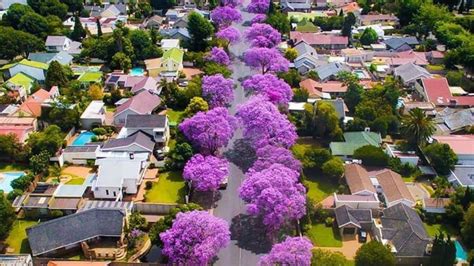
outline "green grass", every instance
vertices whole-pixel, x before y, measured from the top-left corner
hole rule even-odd
[[[114,105],[106,105],[105,108],[106,106],[106,111],[109,112],[115,112],[117,107]]]
[[[311,240],[315,246],[320,247],[342,247],[342,241],[339,233],[334,226],[330,227],[326,227],[326,225],[322,224],[313,224],[310,230],[305,233]]]
[[[308,197],[312,199],[313,201],[317,203],[321,201],[331,194],[337,191],[339,185],[336,180],[331,180],[330,178],[323,175],[318,171],[312,170],[304,170],[305,176],[303,183],[307,189],[307,193]]]
[[[173,172],[166,172],[159,175],[159,181],[154,183],[152,187],[145,195],[145,202],[168,203],[183,203],[184,199],[185,191],[185,183],[183,178],[180,172],[171,171]]]
[[[25,229],[35,225],[39,223],[36,221],[20,220],[16,220],[14,223],[9,235],[5,241],[5,242],[9,247],[14,249],[14,253],[18,254],[19,253],[30,253],[30,249]]]
[[[13,163],[0,162],[0,172],[8,172],[23,171],[28,169],[28,165]]]
[[[300,159],[304,157],[304,153],[308,150],[310,150],[316,148],[320,148],[321,146],[321,144],[315,140],[310,138],[305,138],[303,139],[298,139],[296,144],[292,147],[292,150],[296,158]]]
[[[167,109],[167,114],[171,124],[172,124],[176,125],[178,123],[181,116],[184,111],[176,111],[172,109]]]
[[[83,178],[74,178],[70,180],[65,184],[72,185],[82,185],[84,183],[85,179]]]
[[[424,225],[427,232],[429,236],[433,237],[438,234],[441,229],[441,233],[442,231],[444,235],[457,236],[459,233],[456,229],[450,225],[444,224],[431,224],[431,225],[424,222]]]
[[[170,139],[168,145],[170,151],[173,150],[176,145],[176,140],[174,139]]]
[[[428,66],[427,64],[427,69],[430,70],[435,71],[439,71],[444,70],[444,65],[435,65],[429,64]]]

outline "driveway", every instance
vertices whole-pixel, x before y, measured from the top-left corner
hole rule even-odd
[[[345,236],[342,242],[344,246],[340,247],[316,247],[314,248],[319,248],[324,250],[328,250],[334,252],[340,252],[349,260],[353,260],[355,257],[357,250],[365,243],[361,243],[358,241],[356,236],[352,237]],[[372,237],[368,233],[367,242],[371,241]]]
[[[406,183],[406,185],[409,191],[413,197],[416,201],[420,201],[427,198],[430,198],[430,195],[428,191],[426,191],[426,190],[421,183],[415,183],[417,182],[413,183]]]

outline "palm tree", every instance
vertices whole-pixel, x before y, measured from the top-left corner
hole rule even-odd
[[[418,147],[424,145],[428,139],[428,138],[432,136],[435,131],[435,128],[433,120],[431,117],[427,117],[423,110],[416,108],[409,111],[408,115],[402,119],[401,130],[404,135],[410,144],[415,145]]]

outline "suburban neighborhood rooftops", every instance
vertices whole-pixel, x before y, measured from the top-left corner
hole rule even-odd
[[[171,48],[163,53],[162,60],[163,61],[170,59],[178,63],[182,63],[183,59],[184,51],[178,48]]]
[[[433,136],[433,139],[440,143],[447,144],[448,144],[453,151],[458,155],[474,155],[474,135],[449,135],[445,136]]]
[[[45,43],[46,46],[61,46],[65,44],[69,39],[70,42],[70,39],[65,36],[53,36],[49,35],[51,36],[47,36]]]
[[[343,205],[341,206],[336,208],[334,212],[335,212],[335,215],[337,223],[339,228],[346,225],[351,224],[359,228],[361,228],[361,223],[371,223],[372,221],[372,214],[370,209],[354,209],[351,207],[347,205]]]
[[[347,45],[348,43],[348,38],[345,36],[341,36],[329,34],[320,34],[316,33],[304,32],[291,31],[290,33],[290,37],[291,39],[296,41],[297,42],[304,41],[310,45]]]
[[[352,194],[355,194],[363,192],[367,192],[376,193],[374,186],[373,186],[368,173],[361,165],[357,164],[347,164],[344,166],[345,170],[344,172],[346,181]]]
[[[397,49],[404,45],[405,44],[410,45],[408,46],[418,45],[419,43],[416,37],[409,36],[411,37],[394,37],[386,39],[384,42],[389,48],[393,49]]]
[[[31,195],[27,197],[27,199],[23,202],[22,206],[25,208],[47,208],[52,197],[53,196],[45,195]]]
[[[381,172],[376,175],[377,180],[382,188],[385,198],[388,203],[397,202],[395,201],[405,200],[410,202],[414,204],[415,202],[412,196],[403,180],[399,174],[391,170],[386,170]]]
[[[443,208],[447,205],[449,204],[450,200],[449,198],[424,198],[423,201],[423,207],[426,208]]]
[[[133,202],[125,201],[121,201],[91,200],[87,200],[82,207],[80,207],[79,211],[85,211],[91,209],[110,209],[123,210],[129,212],[131,212],[133,208],[134,204]]]
[[[157,115],[153,114],[145,115],[137,115],[129,114],[126,119],[125,126],[127,128],[165,128],[167,119],[166,115]]]
[[[28,57],[29,60],[40,62],[48,64],[52,62],[52,61],[56,61],[63,65],[67,65],[71,63],[73,59],[73,56],[68,53],[64,51],[61,51],[57,53],[50,53],[42,52],[30,53]]]
[[[438,106],[466,106],[470,107],[474,106],[474,96],[453,96],[451,93],[448,82],[446,78],[426,78],[421,80],[427,100],[433,103]]]
[[[100,145],[96,144],[98,145],[90,145],[78,146],[70,145],[66,147],[63,151],[63,152],[74,153],[89,152],[93,152],[97,151],[100,147]]]
[[[95,184],[96,187],[106,187],[121,188],[123,185],[124,179],[138,179],[141,170],[146,162],[146,158],[144,159],[134,155],[132,159],[130,156],[124,157],[112,157],[97,159],[95,164],[99,167],[98,169],[97,176]],[[129,155],[128,151],[126,155]]]
[[[421,78],[427,78],[431,77],[431,75],[427,70],[422,67],[418,66],[411,62],[405,64],[403,64],[399,66],[394,69],[394,76],[397,76],[401,78],[403,82],[409,82],[414,81]]]
[[[366,195],[352,195],[338,194],[334,193],[334,198],[336,201],[351,202],[378,202],[378,197],[377,199],[375,192],[374,194]]]
[[[315,70],[317,72],[318,76],[321,80],[325,80],[331,77],[336,75],[340,72],[345,71],[349,71],[350,69],[348,66],[342,63],[334,62],[316,67]]]
[[[47,70],[49,66],[45,63],[34,61],[26,59],[24,59],[18,62],[5,65],[0,68],[0,70],[4,70],[9,69],[17,65],[22,65],[40,69]]]
[[[124,224],[125,213],[119,210],[109,209],[93,209],[69,215],[59,218],[41,223],[35,226],[26,229],[30,246],[33,256],[37,256],[67,246],[85,241],[98,236],[117,237],[121,237]]]
[[[51,200],[49,205],[48,207],[49,209],[66,210],[76,210],[80,201],[81,201],[81,198],[58,198],[56,197]]]

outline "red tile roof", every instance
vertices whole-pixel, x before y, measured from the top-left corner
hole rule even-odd
[[[457,154],[467,154],[474,155],[474,135],[450,135],[446,136],[433,136],[433,140],[434,139],[440,143],[447,144],[450,146],[453,151]]]
[[[128,109],[134,110],[137,114],[151,114],[153,110],[157,108],[161,101],[160,97],[147,91],[143,91],[129,99],[123,104],[118,107],[114,115],[116,115]]]
[[[299,83],[299,86],[307,91],[308,91],[310,99],[311,98],[322,98],[322,93],[320,90],[316,89],[316,85],[319,83],[312,79],[309,79],[309,78],[304,80]]]
[[[26,139],[29,133],[33,131],[33,126],[15,125],[0,125],[0,135],[14,134],[20,142],[24,142]]]
[[[437,106],[449,106],[453,105],[460,106],[470,106],[468,107],[474,106],[474,96],[452,96],[447,79],[445,78],[429,78],[427,79],[422,79],[422,84],[426,94],[427,100],[433,103]]]
[[[299,42],[299,41],[303,40],[310,45],[327,45],[336,44],[347,45],[348,43],[348,38],[345,36],[340,36],[328,34],[321,34],[305,32],[305,33],[301,32],[293,31],[291,32],[290,33],[290,38],[297,41],[295,43]]]

